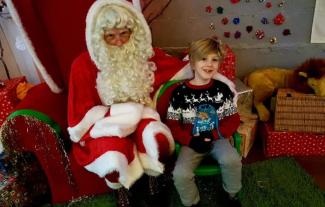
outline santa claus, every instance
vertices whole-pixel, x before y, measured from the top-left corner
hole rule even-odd
[[[145,173],[154,177],[164,172],[164,166],[160,160],[174,152],[174,141],[170,131],[160,120],[159,114],[151,107],[152,101],[150,95],[153,91],[154,75],[156,64],[148,60],[154,53],[151,44],[151,35],[147,23],[142,14],[135,9],[129,2],[117,0],[99,0],[92,5],[88,13],[86,21],[86,40],[88,51],[77,58],[72,67],[69,90],[68,117],[70,138],[74,142],[73,151],[78,163],[90,171],[105,179],[108,186],[114,190],[123,187],[128,188]]]

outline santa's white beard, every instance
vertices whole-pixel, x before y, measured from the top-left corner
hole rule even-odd
[[[114,51],[114,53],[105,54],[107,50],[102,54],[103,59],[99,58],[103,61],[105,61],[105,68],[101,68],[101,72],[98,72],[97,81],[97,90],[102,101],[106,105],[110,105],[114,103],[119,103],[124,102],[131,101],[148,105],[152,102],[150,95],[152,91],[152,85],[154,77],[153,75],[153,71],[155,67],[154,63],[146,61],[143,57],[140,57],[128,48],[126,47],[119,48],[107,48],[111,51]]]

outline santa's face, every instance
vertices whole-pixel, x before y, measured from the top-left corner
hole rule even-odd
[[[117,46],[119,47],[123,45],[129,41],[131,34],[131,33],[130,29],[126,28],[115,28],[111,29],[106,29],[104,32],[104,39],[105,41],[108,45]]]
[[[203,57],[199,60],[195,61],[193,65],[194,73],[195,73],[194,78],[192,81],[193,84],[198,85],[203,85],[209,83],[210,81],[217,72],[219,67],[219,56],[215,53],[211,53]]]

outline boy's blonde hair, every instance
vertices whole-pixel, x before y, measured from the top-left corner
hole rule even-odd
[[[212,53],[216,53],[218,57],[222,60],[224,56],[224,52],[223,47],[220,41],[213,38],[203,38],[205,39],[201,39],[194,41],[190,44],[189,53],[190,63],[193,64],[198,61],[210,54]]]

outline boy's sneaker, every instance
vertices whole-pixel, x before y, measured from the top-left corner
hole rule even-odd
[[[239,200],[237,195],[233,197],[229,195],[228,197],[227,206],[228,207],[241,207],[241,204]]]
[[[200,204],[200,200],[198,203],[191,206],[192,207],[200,207],[201,205]]]

